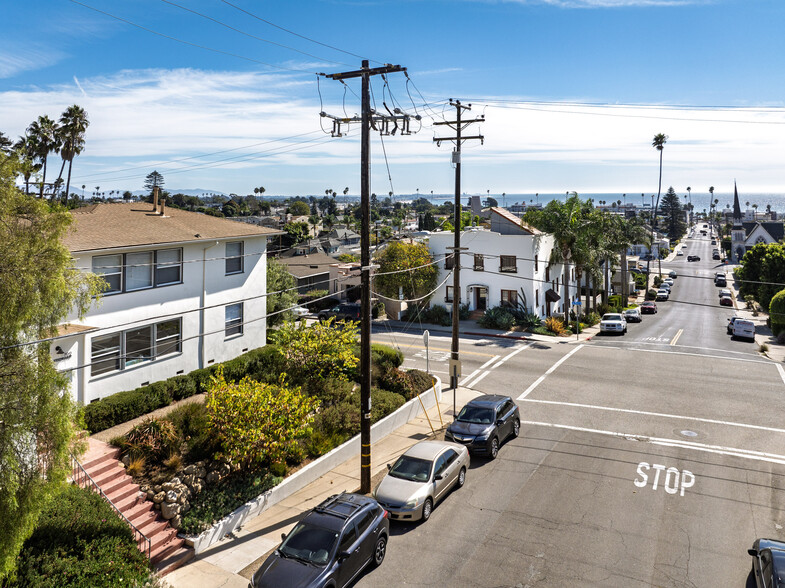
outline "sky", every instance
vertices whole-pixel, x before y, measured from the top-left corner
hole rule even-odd
[[[404,66],[407,72],[372,77],[371,90],[377,110],[396,107],[423,119],[411,122],[412,135],[372,136],[372,191],[381,194],[450,194],[454,191],[453,144],[432,139],[455,134],[449,127],[433,123],[456,120],[450,98],[472,106],[462,118],[485,118],[463,132],[485,137],[462,144],[462,192],[469,194],[566,193],[657,193],[660,154],[650,145],[657,132],[669,136],[663,155],[663,189],[732,192],[735,179],[742,193],[785,193],[785,35],[785,2],[778,0],[251,0],[38,0],[4,3],[4,31],[0,41],[0,131],[15,139],[41,114],[56,118],[72,103],[84,107],[90,119],[84,152],[74,160],[72,184],[76,192],[140,190],[149,171],[160,171],[169,190],[194,189],[247,195],[263,185],[267,195],[324,195],[326,188],[358,194],[360,187],[360,125],[352,123],[344,137],[331,137],[332,122],[319,113],[351,117],[360,112],[360,80],[343,83],[316,75],[356,70],[366,58],[374,68],[386,63]]]

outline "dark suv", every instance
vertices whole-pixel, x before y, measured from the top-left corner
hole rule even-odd
[[[350,584],[368,564],[379,566],[384,560],[389,532],[388,513],[372,498],[357,494],[344,493],[328,498],[308,513],[288,535],[282,534],[283,542],[275,552],[268,557],[252,578],[250,588],[341,588]]]
[[[324,309],[318,313],[318,318],[320,321],[324,321],[332,317],[334,317],[336,321],[346,320],[359,321],[361,314],[361,307],[359,303],[342,303],[330,309]]]
[[[752,548],[747,551],[753,557],[751,573],[755,580],[757,588],[781,588],[785,586],[785,543],[775,540],[761,538],[755,541]]]
[[[445,434],[445,440],[454,442],[466,446],[472,453],[488,455],[491,459],[495,459],[498,453],[500,443],[509,436],[517,437],[520,430],[520,419],[519,408],[510,397],[498,395],[483,395],[469,402],[462,408],[455,421],[450,424]]]

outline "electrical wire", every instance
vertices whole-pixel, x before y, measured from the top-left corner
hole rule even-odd
[[[150,33],[182,44],[212,52],[260,64],[276,69],[301,73],[316,73],[309,70],[291,68],[275,65],[242,55],[236,54],[213,48],[177,38],[154,30],[135,23],[127,19],[115,15],[76,0],[68,0],[71,2],[142,30]]]

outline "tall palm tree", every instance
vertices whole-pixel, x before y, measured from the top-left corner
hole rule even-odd
[[[36,152],[37,146],[31,137],[27,135],[19,138],[14,147],[18,155],[20,166],[20,170],[25,182],[25,193],[29,196],[29,185],[31,176],[40,170],[40,165],[36,163]]]
[[[652,230],[651,229],[652,239],[652,249],[653,245],[654,231],[656,227],[657,215],[657,211],[661,194],[662,166],[663,150],[668,138],[669,137],[662,133],[658,133],[653,137],[652,146],[659,151],[659,170],[658,191],[656,204],[653,211]],[[647,270],[649,269],[650,263],[650,258],[647,262]],[[660,265],[660,274],[661,272],[661,263]]]
[[[4,133],[0,132],[0,151],[10,156],[13,151],[14,146],[12,140],[7,136]]]
[[[49,153],[59,151],[57,124],[50,118],[46,115],[37,117],[39,118],[29,125],[26,132],[35,146],[35,155],[42,166],[42,176],[39,197],[43,198],[44,187],[46,182],[47,162]]]
[[[60,117],[58,131],[60,147],[60,154],[63,162],[57,179],[61,179],[64,167],[66,162],[69,164],[66,184],[65,197],[67,202],[69,196],[71,175],[73,159],[83,151],[85,144],[84,136],[89,122],[87,114],[83,108],[77,105],[72,105],[66,109]]]

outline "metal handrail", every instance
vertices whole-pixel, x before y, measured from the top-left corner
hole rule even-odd
[[[72,470],[72,477],[79,487],[85,487],[84,482],[88,481],[94,490],[98,492],[102,497],[122,518],[132,529],[138,546],[147,556],[150,560],[151,552],[151,539],[139,530],[118,508],[108,497],[87,472],[82,465],[73,454],[71,454]],[[73,472],[77,472],[75,478]],[[144,549],[142,545],[146,546]]]

